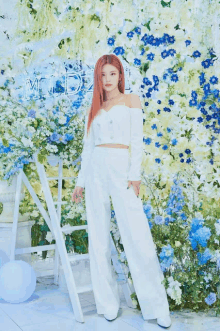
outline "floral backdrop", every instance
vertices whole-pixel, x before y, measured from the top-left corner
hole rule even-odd
[[[76,204],[71,201],[71,195],[75,185],[75,178],[80,167],[85,110],[91,102],[93,69],[98,58],[104,54],[116,54],[129,70],[127,93],[133,92],[140,96],[144,112],[144,128],[141,196],[146,217],[151,229],[161,266],[165,277],[164,281],[171,310],[185,308],[197,311],[213,308],[218,315],[220,307],[220,252],[219,248],[220,230],[220,89],[219,61],[220,51],[219,36],[219,1],[198,0],[148,1],[79,1],[75,4],[71,1],[22,0],[3,5],[1,20],[3,27],[0,36],[2,42],[0,68],[0,179],[10,182],[22,167],[44,207],[45,201],[35,165],[31,160],[32,154],[38,151],[38,160],[43,163],[49,176],[55,176],[58,168],[48,165],[47,156],[52,154],[59,155],[63,161],[63,175],[74,179],[63,180],[63,200],[68,203],[62,206],[61,226],[86,224],[85,203]],[[27,190],[20,206],[20,213],[30,213],[30,219],[35,220],[35,224],[32,228],[32,245],[44,245],[56,242]],[[64,235],[67,251],[86,253],[88,249],[87,231],[83,230]],[[126,271],[129,282],[132,280],[117,225],[114,209],[112,204],[111,232],[118,251],[118,257]],[[50,181],[52,196],[57,199],[57,180]],[[85,76],[70,77],[73,71],[87,72]],[[132,299],[140,310],[137,296],[133,292]],[[71,79],[67,87],[67,77]]]

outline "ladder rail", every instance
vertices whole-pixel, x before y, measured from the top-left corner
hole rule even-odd
[[[74,177],[63,177],[63,160],[59,158],[58,177],[47,177],[44,165],[40,164],[37,159],[37,153],[35,153],[31,162],[35,162],[40,181],[42,186],[48,210],[48,212],[45,210],[41,202],[37,196],[27,177],[23,171],[23,167],[21,168],[17,178],[14,210],[12,230],[10,260],[15,260],[15,255],[55,249],[55,254],[53,270],[54,279],[54,283],[58,282],[60,260],[61,260],[64,273],[69,294],[75,317],[78,322],[84,322],[83,313],[78,294],[93,290],[92,289],[92,284],[76,288],[76,286],[70,262],[79,260],[88,259],[89,261],[89,254],[81,254],[68,257],[68,256],[63,236],[63,233],[71,233],[78,230],[86,229],[88,233],[88,225],[82,225],[74,226],[66,225],[61,228],[60,219],[61,221],[61,205],[68,203],[62,200],[62,180],[72,178]],[[19,214],[19,207],[21,196],[22,181],[26,186],[51,232],[57,243],[53,245],[45,245],[41,247],[37,246],[35,247],[15,248],[16,244],[16,240]],[[113,240],[111,236],[111,256],[114,268],[120,274],[125,274],[121,264],[118,261],[118,254]],[[125,298],[129,307],[134,307],[131,297],[131,290],[127,281],[121,283]],[[54,179],[58,180],[58,194],[57,201],[54,203],[48,180],[54,180]],[[55,207],[57,204],[57,210]]]
[[[84,319],[81,306],[77,292],[75,281],[73,275],[71,268],[70,261],[69,261],[65,244],[59,222],[57,213],[54,205],[53,200],[47,179],[45,169],[43,165],[39,163],[37,158],[37,154],[35,152],[34,156],[39,176],[45,197],[47,203],[48,209],[53,227],[57,246],[58,246],[59,253],[61,260],[63,269],[70,298],[75,315],[76,320],[80,322],[84,322]]]
[[[11,242],[10,261],[14,260],[15,258],[15,251],[17,232],[18,221],[19,211],[19,207],[21,196],[22,175],[23,171],[23,167],[22,167],[19,172],[18,176],[17,177],[16,189],[15,198],[14,212],[13,217],[12,231]]]
[[[58,219],[61,220],[61,213],[62,195],[62,179],[63,172],[62,174],[63,166],[63,161],[60,157],[58,163],[58,190],[57,205],[57,209]],[[57,248],[57,246],[55,250],[54,263],[54,283],[58,285],[59,271],[60,258],[59,253]]]

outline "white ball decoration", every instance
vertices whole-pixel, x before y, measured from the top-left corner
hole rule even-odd
[[[36,275],[34,270],[32,266],[25,262],[21,260],[14,260],[6,263],[0,268],[0,297],[6,301],[10,303],[20,303],[26,301],[32,295],[35,290],[36,286]]]

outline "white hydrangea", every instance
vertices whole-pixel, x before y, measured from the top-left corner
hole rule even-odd
[[[49,231],[48,231],[46,236],[46,240],[50,242],[52,242],[53,238],[54,240],[52,233]]]
[[[25,147],[29,147],[33,148],[33,146],[34,146],[32,141],[30,140],[32,139],[28,139],[24,137],[22,137],[21,140]]]
[[[215,224],[214,223],[215,227],[217,235],[220,235],[220,220],[218,220]]]
[[[31,214],[34,218],[35,217],[39,216],[39,211],[38,210],[34,210]]]
[[[169,283],[169,286],[167,290],[168,295],[174,300],[175,300],[176,304],[180,304],[181,302],[181,297],[182,291],[180,287],[181,285],[182,284],[177,281],[174,281],[173,277],[171,275],[168,279]]]

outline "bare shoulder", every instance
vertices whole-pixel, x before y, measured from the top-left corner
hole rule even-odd
[[[142,109],[141,101],[139,96],[136,94],[131,93],[130,95],[129,93],[129,98],[130,98],[129,102],[130,108],[138,108]]]

